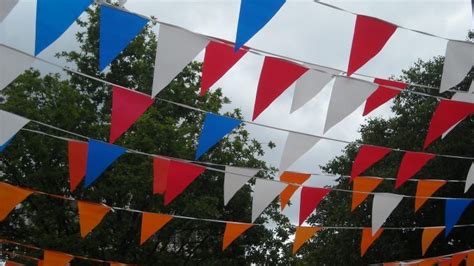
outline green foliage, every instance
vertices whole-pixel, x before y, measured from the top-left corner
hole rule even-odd
[[[175,219],[143,245],[138,245],[141,219],[139,214],[122,211],[111,212],[85,240],[80,237],[76,203],[34,194],[29,198],[2,223],[0,237],[81,256],[146,265],[218,264],[247,265],[252,263],[265,264],[290,264],[292,260],[287,242],[291,232],[288,219],[279,213],[276,202],[256,223],[267,223],[272,226],[255,226],[237,240],[225,251],[221,251],[224,224]],[[67,142],[26,131],[21,131],[0,157],[0,180],[38,190],[119,207],[127,207],[139,210],[213,219],[248,222],[251,215],[251,188],[247,186],[237,193],[227,207],[223,207],[223,173],[207,171],[168,206],[163,206],[163,197],[152,194],[152,158],[130,153],[123,156],[88,189],[79,188],[73,193],[69,192],[67,152]],[[5,101],[0,104],[1,109],[93,138],[106,141],[108,137],[111,105],[111,86],[77,75],[67,73],[43,75],[36,69],[27,71],[2,92]],[[82,29],[76,36],[81,48],[77,51],[65,52],[57,54],[76,66],[78,71],[150,94],[157,38],[149,25],[112,64],[109,70],[103,73],[98,72],[98,14],[96,9],[90,9],[88,19],[78,22]],[[118,145],[148,153],[164,155],[192,160],[204,115],[158,100],[119,141]],[[257,168],[268,168],[265,162],[257,158],[264,154],[261,144],[251,138],[244,128],[240,127],[204,156],[202,160],[214,163]],[[196,95],[200,85],[201,64],[192,63],[161,93],[160,97],[217,113],[228,101],[219,89],[202,97]],[[27,127],[57,135],[61,133],[31,122]],[[41,257],[41,253],[22,248],[15,252]],[[237,118],[243,118],[237,109],[227,115]],[[73,265],[89,265],[88,261],[74,260]],[[14,246],[5,244],[2,249],[13,250]],[[77,138],[64,133],[64,137]]]

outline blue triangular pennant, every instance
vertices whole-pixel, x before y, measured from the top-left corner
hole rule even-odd
[[[228,117],[216,115],[211,113],[206,113],[202,130],[198,142],[198,147],[195,156],[196,160],[200,157],[225,136],[235,128],[240,125],[242,121]]]
[[[447,199],[446,201],[445,212],[445,236],[447,237],[456,224],[467,207],[471,204],[472,200],[468,199]]]
[[[92,4],[93,0],[37,0],[36,21],[35,55],[37,55],[61,36],[84,11]]]
[[[237,51],[260,30],[266,25],[279,10],[285,2],[285,0],[241,0],[240,12],[239,17],[236,38],[235,47],[235,51]]]
[[[4,152],[2,151],[10,144],[12,140],[11,139],[9,140],[5,143],[1,145],[0,146],[0,152]]]
[[[149,20],[132,13],[127,12],[117,8],[101,5],[100,10],[100,23],[99,58],[100,72],[115,59],[128,45],[142,30]]]
[[[126,149],[112,144],[107,143],[94,140],[89,140],[88,152],[87,165],[85,181],[84,186],[87,187],[91,185],[109,166],[123,154],[126,152]]]

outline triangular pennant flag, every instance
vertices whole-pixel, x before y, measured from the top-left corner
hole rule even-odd
[[[172,160],[170,163],[166,187],[164,205],[168,205],[172,201],[180,194],[201,174],[205,171],[205,167],[188,163],[181,162]]]
[[[429,258],[425,259],[419,260],[413,263],[414,264],[409,264],[409,266],[432,266],[436,264],[438,260],[433,258]]]
[[[393,211],[399,204],[402,201],[403,197],[402,195],[393,194],[385,193],[378,193],[373,196],[372,215],[372,234],[375,234],[382,226]]]
[[[466,259],[468,254],[464,252],[460,252],[462,253],[457,253],[452,256],[452,258],[450,266],[457,266],[461,265],[462,262]]]
[[[211,41],[206,47],[204,59],[202,69],[202,74],[200,95],[204,96],[210,88],[216,82],[230,69],[247,53],[248,49],[242,48],[235,52],[234,53],[233,45],[225,43],[220,43],[215,41]]]
[[[224,137],[241,124],[243,121],[225,116],[216,115],[212,113],[206,113],[200,137],[199,137],[197,150],[195,155],[195,159],[198,159]]]
[[[143,17],[118,8],[105,5],[101,5],[100,10],[99,57],[99,70],[101,71],[105,69],[135,38],[141,32],[148,22],[148,20]]]
[[[143,212],[142,215],[141,233],[140,244],[141,245],[154,234],[169,222],[173,219],[173,216],[153,213]]]
[[[237,29],[235,45],[235,50],[239,49],[267,24],[280,9],[286,1],[284,0],[241,0],[240,10]]]
[[[445,223],[446,227],[445,232],[445,236],[447,237],[458,221],[467,207],[471,204],[472,200],[468,199],[447,199],[446,201],[445,212]]]
[[[152,87],[153,89],[152,96],[154,97],[170,83],[206,46],[210,42],[205,38],[182,29],[160,24],[157,48],[156,53],[154,74]]]
[[[351,211],[354,211],[369,195],[368,193],[372,192],[383,180],[382,178],[370,177],[366,177],[360,176],[362,177],[358,177],[353,180],[353,185],[352,200]],[[358,193],[361,192],[363,193]]]
[[[118,146],[103,142],[98,141],[91,139],[89,143],[86,174],[84,186],[89,187],[109,166],[122,155],[126,152],[126,149]]]
[[[444,92],[459,84],[467,75],[471,69],[474,64],[474,44],[470,42],[464,41],[457,41],[449,40],[447,44],[442,76],[440,89],[440,93]]]
[[[452,100],[460,102],[462,102],[474,104],[474,82],[471,82],[471,86],[468,92],[469,93],[455,93],[451,99]],[[441,135],[441,139],[443,139],[455,128],[463,121],[461,119],[460,121],[456,123],[453,125]]]
[[[423,229],[422,238],[422,255],[424,256],[426,252],[435,238],[444,230],[444,227],[427,227]]]
[[[308,69],[302,66],[278,58],[268,57],[265,57],[259,80],[253,114],[253,120],[255,120],[267,107],[291,85],[305,73]]]
[[[27,119],[17,115],[1,110],[0,111],[0,145],[3,145],[2,146],[8,142],[15,136],[17,132],[23,128],[30,120]]]
[[[104,217],[111,209],[110,207],[100,204],[84,202],[85,201],[77,201],[79,216],[81,236],[84,238],[102,221]]]
[[[376,78],[373,83],[379,84],[377,90],[372,93],[367,99],[363,113],[363,116],[365,116],[377,108],[391,99],[398,95],[402,91],[389,87],[394,87],[400,89],[405,89],[408,85],[405,83],[389,80],[380,79]]]
[[[286,170],[298,160],[302,156],[310,150],[320,141],[320,137],[311,136],[293,132],[289,132],[284,148],[281,159],[279,169],[281,173]]]
[[[396,180],[395,188],[398,188],[414,175],[421,170],[426,163],[435,157],[435,154],[424,153],[416,152],[406,152],[404,156],[400,165]]]
[[[87,167],[88,149],[88,144],[83,142],[73,141],[68,141],[68,155],[69,169],[70,183],[70,187],[71,193],[77,188],[78,184],[82,181],[85,176]]]
[[[299,225],[301,225],[317,207],[325,196],[331,191],[331,189],[311,187],[303,187],[301,193],[300,208],[299,221]]]
[[[225,170],[224,183],[224,205],[227,205],[230,200],[240,188],[246,184],[251,178],[259,172],[259,169],[242,168],[238,167],[226,166]]]
[[[428,199],[431,196],[440,188],[448,182],[445,180],[419,180],[417,186],[416,196],[415,201],[415,213],[421,208]]]
[[[75,21],[93,2],[93,0],[77,0],[73,1],[65,0],[37,0],[36,15],[36,26],[35,49],[35,55],[37,55],[60,37]]]
[[[383,147],[367,145],[361,146],[352,166],[351,175],[351,180],[352,180],[361,174],[377,162],[384,158],[388,154],[392,151],[392,149]]]
[[[18,0],[3,0],[1,1],[0,2],[0,23],[2,22],[16,5],[18,2]]]
[[[467,193],[470,188],[474,182],[474,163],[473,161],[470,168],[466,179],[464,193]]]
[[[316,96],[332,79],[336,75],[340,73],[330,69],[319,67],[323,71],[313,70],[309,70],[298,79],[295,84],[295,88],[290,113],[292,113],[300,108]]]
[[[32,191],[17,187],[1,182],[0,183],[0,222],[4,220],[15,207],[26,199],[30,195],[34,192]]]
[[[5,266],[24,266],[24,264],[19,263],[12,261],[6,261],[4,265]]]
[[[444,133],[463,120],[470,115],[474,113],[474,104],[470,103],[448,100],[441,100],[432,117],[426,138],[425,137],[424,148],[428,147],[432,142],[438,138]]]
[[[55,251],[45,250],[44,251],[44,258],[43,265],[46,266],[64,266],[68,265],[70,261],[74,260],[74,256],[68,254]]]
[[[11,140],[8,140],[7,142],[2,145],[0,145],[0,152],[3,152],[8,145],[10,144]]]
[[[347,75],[350,76],[369,61],[380,52],[390,38],[396,30],[397,26],[372,17],[357,15],[349,62]]]
[[[285,188],[286,184],[280,182],[269,180],[257,179],[255,185],[253,194],[252,207],[252,222],[254,222],[258,217],[265,209]]]
[[[253,226],[253,224],[239,223],[233,223],[227,222],[226,224],[225,233],[224,231],[223,245],[222,249],[223,251],[234,241],[242,234],[246,231]]]
[[[44,261],[42,260],[38,260],[37,266],[44,266]]]
[[[381,228],[374,234],[372,232],[371,228],[365,228],[362,230],[361,245],[361,257],[363,257],[367,251],[368,249],[373,243],[376,239],[378,239],[384,230],[385,229]]]
[[[0,44],[0,91],[6,87],[33,64],[34,58],[30,56],[24,54],[13,50]]]
[[[131,90],[115,86],[114,85],[113,90],[112,113],[111,120],[110,143],[113,143],[135,123],[138,119],[153,103],[154,99],[147,95]]]
[[[310,178],[311,174],[300,173],[292,172],[284,172],[280,177],[280,181],[287,183],[303,184],[304,182]],[[299,187],[299,186],[288,184],[286,188],[281,192],[280,198],[280,202],[281,210],[283,211],[292,196],[296,191]]]
[[[367,98],[371,94],[377,89],[377,85],[362,80],[350,79],[352,78],[337,76],[332,91],[324,128],[324,134],[335,125],[341,121],[347,116],[357,109]]]
[[[468,253],[466,261],[466,265],[469,266],[473,266],[474,264],[474,251],[472,251]]]
[[[309,227],[297,226],[296,229],[294,242],[292,251],[293,255],[297,253],[297,252],[302,246],[304,244],[319,231],[322,229],[319,227]]]
[[[165,194],[167,185],[167,181],[169,173],[170,166],[171,160],[162,158],[156,157],[153,160],[153,168],[154,175],[153,190],[153,194]]]
[[[438,261],[438,266],[452,266],[452,259],[450,258],[443,258],[439,260]]]

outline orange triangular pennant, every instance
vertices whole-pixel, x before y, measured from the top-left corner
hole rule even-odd
[[[38,260],[37,266],[44,266],[44,261],[42,260]]]
[[[369,194],[368,193],[372,192],[383,180],[384,179],[373,177],[362,177],[362,176],[353,179],[353,191],[358,191],[352,193],[352,202],[351,211],[353,211],[367,198]],[[357,193],[359,192],[367,192],[365,193]]]
[[[224,234],[223,245],[222,249],[223,251],[237,238],[246,231],[253,226],[253,224],[239,223],[228,223],[230,222],[226,223],[226,226]]]
[[[370,228],[365,228],[362,230],[361,247],[361,257],[363,257],[368,249],[376,239],[378,239],[384,230],[385,229],[381,228],[374,234],[376,235],[372,235],[372,229]]]
[[[43,265],[46,266],[59,266],[66,265],[74,258],[73,256],[68,254],[55,251],[44,250],[44,258]]]
[[[109,262],[109,266],[127,266],[128,264],[121,263],[117,262]]]
[[[444,227],[426,227],[428,228],[424,228],[422,235],[422,255],[424,256],[427,250],[433,241],[444,229]]]
[[[293,256],[301,247],[301,246],[319,231],[322,229],[319,227],[309,227],[297,226],[296,229],[295,238],[293,246]]]
[[[468,254],[464,252],[460,253],[458,253],[453,255],[452,257],[451,266],[459,266],[464,260],[467,256]]]
[[[448,182],[444,180],[419,180],[417,185],[417,189],[415,203],[415,213],[419,210],[424,203],[428,200],[428,197],[432,196],[438,189]]]
[[[437,259],[431,258],[426,258],[428,259],[424,259],[420,261],[419,260],[417,264],[413,264],[415,265],[420,266],[431,266],[435,265],[435,264],[437,261]]]
[[[280,177],[280,181],[286,182],[289,183],[302,184],[307,180],[308,180],[311,175],[309,174],[293,172],[285,171]],[[281,193],[280,196],[280,201],[281,211],[285,208],[293,194],[295,193],[298,188],[298,186],[289,184]]]
[[[474,251],[472,251],[468,253],[466,260],[466,265],[469,266],[474,266]]]
[[[14,208],[23,201],[30,195],[34,192],[33,191],[17,187],[6,183],[0,182],[0,221],[3,221]]]
[[[101,222],[104,217],[111,209],[110,207],[104,205],[86,202],[82,201],[78,201],[77,204],[78,204],[80,223],[81,236],[84,238]]]
[[[70,189],[72,193],[81,181],[82,181],[85,176],[86,172],[88,152],[88,144],[83,142],[73,141],[68,141],[68,157],[69,165],[70,185]]]
[[[140,244],[142,244],[150,237],[154,234],[164,226],[170,221],[174,218],[173,217],[169,215],[143,212],[142,216],[141,237]]]

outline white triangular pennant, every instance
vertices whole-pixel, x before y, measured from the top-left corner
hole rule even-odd
[[[379,87],[375,84],[360,80],[353,79],[346,77],[336,77],[336,78],[331,95],[324,130],[324,134],[326,132],[354,111]]]
[[[440,93],[444,92],[450,89],[458,84],[463,80],[474,65],[474,44],[469,42],[455,41],[450,40],[447,44],[446,52],[440,89]]]
[[[292,104],[291,108],[290,113],[292,113],[300,108],[308,102],[318,94],[329,82],[336,75],[340,73],[328,68],[317,67],[322,69],[321,71],[313,70],[308,71],[296,81]]]
[[[403,196],[395,194],[385,193],[378,193],[373,196],[372,215],[372,235],[375,235],[376,233],[382,226],[395,208],[396,208],[403,198]]]
[[[259,170],[255,169],[235,167],[227,166],[225,171],[226,171],[224,179],[224,205],[227,205],[230,200],[240,188],[246,184],[254,175],[258,173]]]
[[[253,194],[252,209],[252,222],[254,222],[258,217],[273,200],[286,188],[287,184],[279,182],[269,180],[257,179],[255,185]]]
[[[162,90],[207,46],[209,41],[201,36],[191,33],[185,30],[161,24],[159,31],[159,38],[157,46],[153,83],[153,91],[152,96],[154,97]]]
[[[1,146],[8,142],[11,138],[15,136],[15,134],[27,124],[30,120],[27,119],[22,117],[2,110],[0,110],[0,146]]]
[[[473,162],[469,170],[466,180],[465,184],[465,188],[464,193],[468,193],[467,192],[474,183],[474,164]]]
[[[320,138],[312,136],[290,132],[286,141],[281,160],[279,169],[281,173],[286,170],[295,162],[302,156],[307,152],[316,144],[317,144]]]
[[[18,2],[18,0],[1,0],[0,3],[0,23],[1,23],[15,6]]]
[[[0,44],[0,91],[2,90],[7,86],[21,74],[31,66],[34,61],[34,58],[13,50]]]

